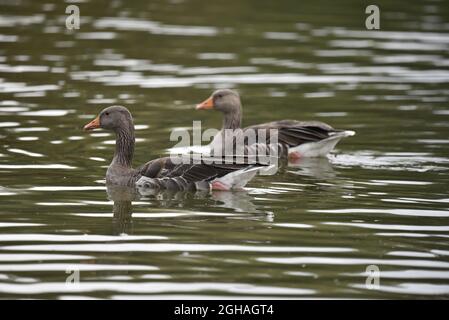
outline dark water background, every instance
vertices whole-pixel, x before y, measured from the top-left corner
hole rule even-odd
[[[81,30],[66,30],[65,2],[0,0],[0,297],[64,298],[287,297],[391,298],[448,297],[449,293],[449,106],[449,7],[446,1],[376,1],[381,10],[381,31],[366,31],[364,1],[198,1],[194,0],[150,1],[80,1]],[[194,105],[220,87],[237,88],[244,102],[244,125],[286,118],[323,120],[338,128],[357,130],[357,135],[341,142],[329,159],[303,161],[283,169],[278,175],[253,179],[245,192],[202,194],[163,194],[141,198],[122,190],[105,190],[104,174],[113,152],[114,137],[108,132],[83,133],[80,129],[104,107],[122,103],[132,111],[137,127],[136,165],[167,153],[174,144],[168,138],[174,128],[191,128],[193,120],[202,120],[204,127],[221,127],[218,113],[194,111]],[[371,290],[365,286],[368,265],[377,265],[381,271],[380,288]],[[69,270],[80,270],[80,285],[65,285]]]

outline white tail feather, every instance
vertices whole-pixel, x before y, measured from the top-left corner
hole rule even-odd
[[[229,187],[229,189],[239,189],[244,187],[263,167],[258,166],[254,166],[232,172],[227,174],[226,175],[216,179],[211,182],[219,182]]]
[[[342,138],[349,137],[355,135],[355,131],[348,130],[342,131],[332,133],[330,137],[317,142],[313,142],[305,143],[295,147],[289,148],[289,154],[294,153],[298,153],[302,157],[322,157],[326,156],[329,152],[333,150],[336,145]]]
[[[350,130],[346,130],[344,131],[334,132],[329,135],[332,137],[341,137],[341,138],[353,136],[356,134],[355,131]]]

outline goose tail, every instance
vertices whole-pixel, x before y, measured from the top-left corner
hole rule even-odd
[[[290,159],[297,159],[305,157],[323,157],[333,150],[337,144],[341,139],[355,135],[355,131],[349,130],[342,130],[340,131],[334,131],[329,134],[329,137],[319,141],[305,143],[295,147],[289,148],[288,152]]]

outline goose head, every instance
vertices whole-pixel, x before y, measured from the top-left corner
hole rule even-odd
[[[98,128],[109,130],[116,132],[120,131],[124,129],[130,130],[129,129],[133,128],[133,121],[132,116],[128,109],[122,106],[111,106],[102,110],[96,118],[84,126],[84,130],[89,131]]]
[[[203,110],[214,109],[226,114],[233,114],[240,113],[241,109],[241,103],[239,94],[235,91],[228,89],[221,89],[216,91],[207,99],[201,103],[196,106],[196,110]]]

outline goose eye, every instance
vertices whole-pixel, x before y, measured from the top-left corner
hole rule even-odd
[[[105,112],[105,115],[108,116],[109,116],[109,112]]]
[[[217,96],[218,98],[222,98],[222,94],[218,94]]]

